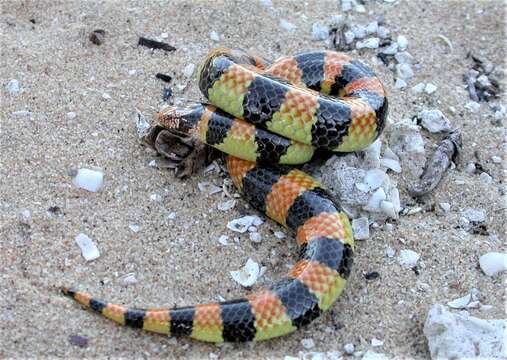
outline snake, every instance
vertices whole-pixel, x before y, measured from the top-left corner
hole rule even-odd
[[[170,336],[184,336],[207,342],[241,342],[266,340],[290,333],[309,323],[333,305],[345,287],[353,263],[354,243],[352,229],[347,215],[321,183],[295,166],[309,161],[314,157],[316,148],[345,153],[360,150],[371,144],[381,134],[387,116],[388,104],[386,92],[380,79],[363,63],[345,54],[332,51],[310,51],[281,58],[273,62],[241,49],[217,48],[208,54],[198,69],[199,88],[208,101],[181,106],[171,106],[160,111],[157,118],[162,127],[184,133],[227,154],[226,165],[233,182],[238,190],[253,207],[294,233],[299,249],[298,259],[287,275],[272,286],[238,299],[180,307],[154,308],[131,308],[95,298],[88,294],[69,287],[62,288],[63,293],[84,306],[120,324]]]

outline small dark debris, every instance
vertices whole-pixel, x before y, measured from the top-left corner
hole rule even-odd
[[[158,73],[154,76],[157,78],[165,82],[170,83],[172,79],[173,78],[169,75],[161,73]]]
[[[495,98],[500,97],[501,91],[500,84],[501,82],[495,71],[495,65],[486,59],[477,56],[471,53],[467,53],[467,58],[471,58],[473,62],[472,68],[467,73],[463,75],[463,82],[464,80],[470,99],[477,102],[482,101],[487,102]]]
[[[101,29],[96,29],[91,32],[89,36],[89,40],[94,44],[96,45],[100,45],[104,42],[105,38],[105,30]]]
[[[177,49],[176,48],[166,43],[157,41],[156,40],[148,39],[143,37],[139,37],[138,44],[138,46],[142,46],[147,47],[153,49],[160,49],[166,51],[174,51]]]
[[[81,348],[85,348],[87,347],[89,342],[88,338],[78,335],[70,335],[68,338],[69,342],[73,345],[77,346]]]
[[[381,60],[383,64],[387,67],[390,65],[390,60],[394,58],[394,56],[383,53],[379,52],[381,53],[377,53],[377,57]]]
[[[164,87],[163,92],[163,100],[167,102],[169,100],[170,100],[173,95],[173,91],[172,89],[168,87]]]
[[[32,24],[36,24],[36,20],[33,18],[29,20]]]
[[[489,234],[486,224],[477,222],[471,222],[470,225],[471,225],[468,230],[469,233],[476,235],[488,236]]]
[[[415,266],[411,268],[412,270],[415,274],[416,275],[418,276],[420,273],[417,267],[418,266]]]
[[[51,206],[48,208],[48,212],[52,213],[53,214],[58,215],[62,214],[62,209],[58,206]]]
[[[376,279],[380,277],[380,274],[376,271],[371,271],[373,272],[369,272],[365,274],[364,275],[365,279],[368,280],[372,280]]]
[[[419,180],[419,182],[409,189],[410,195],[414,197],[420,197],[430,192],[438,185],[446,171],[449,167],[452,161],[456,159],[461,149],[462,142],[461,139],[461,129],[457,129],[453,131],[440,142],[432,156],[428,161],[425,169]]]

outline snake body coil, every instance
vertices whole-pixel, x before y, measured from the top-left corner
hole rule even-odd
[[[66,288],[62,291],[89,308],[121,324],[174,336],[186,336],[210,342],[263,340],[287,334],[308,323],[332,305],[343,290],[352,263],[353,245],[352,231],[347,217],[316,180],[295,168],[279,164],[298,164],[310,160],[316,147],[340,152],[360,150],[373,142],[380,135],[387,113],[387,99],[381,82],[365,65],[345,55],[328,51],[310,52],[280,59],[272,64],[240,50],[216,49],[209,54],[200,69],[199,87],[213,105],[197,104],[182,108],[170,108],[158,114],[161,126],[189,134],[230,155],[227,159],[228,169],[235,185],[252,205],[280,224],[294,231],[300,250],[299,259],[287,276],[269,289],[236,300],[176,308],[132,309],[96,299],[85,293]]]

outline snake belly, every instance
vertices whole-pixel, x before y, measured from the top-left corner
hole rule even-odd
[[[196,104],[183,108],[171,108],[159,114],[159,122],[165,127],[187,133],[228,154],[227,167],[234,184],[252,206],[294,232],[300,250],[297,262],[285,277],[269,288],[236,300],[172,308],[136,309],[110,303],[73,289],[63,287],[63,292],[85,306],[120,324],[173,336],[186,336],[208,342],[237,342],[265,340],[287,334],[310,322],[332,306],[344,288],[351,268],[354,245],[351,227],[347,217],[318,181],[294,167],[279,164],[296,164],[305,162],[312,158],[314,147],[340,152],[360,150],[373,142],[381,133],[387,114],[387,99],[381,82],[365,65],[345,55],[329,51],[310,52],[280,59],[270,65],[260,58],[242,51],[219,48],[208,55],[200,69],[199,87],[213,105]]]

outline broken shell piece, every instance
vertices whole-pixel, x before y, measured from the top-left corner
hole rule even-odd
[[[504,254],[496,252],[491,252],[486,254],[485,254],[480,257],[479,262],[481,268],[484,273],[489,276],[494,276],[506,270],[507,270],[507,254]]]
[[[448,306],[454,309],[480,308],[480,303],[478,297],[478,293],[477,289],[473,288],[470,291],[470,293],[460,298],[454,300],[447,303]]]
[[[410,268],[414,267],[417,263],[420,257],[420,255],[414,251],[410,250],[402,250],[401,249],[399,258],[398,258],[400,265]]]
[[[241,218],[235,219],[229,222],[228,221],[227,228],[228,228],[233,231],[241,233],[245,233],[251,225],[257,226],[263,223],[263,222],[258,216],[254,215],[248,215],[250,216],[245,216]]]
[[[90,261],[96,259],[100,256],[100,253],[97,247],[90,237],[82,233],[81,233],[76,236],[75,240],[79,247],[80,247],[82,255],[85,259],[85,260]]]
[[[73,182],[76,187],[84,189],[91,192],[95,192],[99,191],[103,184],[103,173],[99,171],[90,169],[83,168],[78,170],[77,175],[74,177]]]
[[[249,258],[247,262],[243,268],[237,271],[230,271],[232,278],[243,287],[251,287],[257,280],[260,274],[260,268],[258,263]]]

